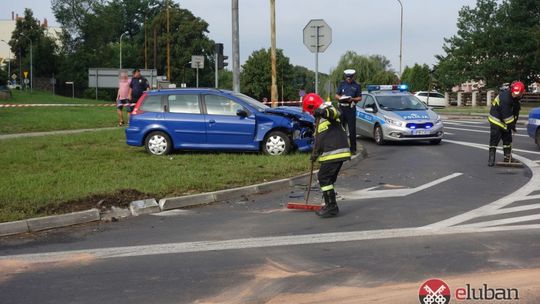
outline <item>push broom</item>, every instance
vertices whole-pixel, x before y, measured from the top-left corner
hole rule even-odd
[[[287,202],[287,209],[294,209],[310,211],[319,211],[322,207],[321,205],[317,205],[309,204],[309,198],[311,190],[313,176],[314,166],[315,161],[313,160],[315,153],[316,143],[318,131],[319,122],[320,118],[317,118],[315,125],[315,131],[312,151],[312,155],[311,159],[309,180],[306,193],[304,202]]]

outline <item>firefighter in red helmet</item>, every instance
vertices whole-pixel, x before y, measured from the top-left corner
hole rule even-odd
[[[524,84],[520,81],[517,81],[512,83],[509,89],[501,91],[499,95],[492,101],[488,119],[490,123],[490,140],[489,151],[488,166],[495,166],[496,149],[501,138],[503,142],[504,162],[512,162],[511,152],[512,148],[512,132],[516,132],[516,124],[519,117],[519,112],[521,107],[520,100],[525,90]]]
[[[325,103],[321,97],[314,93],[310,93],[305,96],[303,100],[303,109],[311,114],[317,119],[314,150],[311,161],[317,161],[321,164],[318,174],[318,178],[324,200],[324,206],[316,213],[321,217],[331,217],[337,215],[339,211],[336,200],[336,194],[334,188],[334,184],[344,161],[351,159],[351,153],[347,135],[340,121],[341,112],[329,102]]]

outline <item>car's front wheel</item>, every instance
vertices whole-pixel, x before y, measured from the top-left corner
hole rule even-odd
[[[154,131],[149,134],[146,138],[145,143],[145,147],[147,152],[154,155],[165,155],[170,153],[172,149],[172,143],[168,135],[163,132],[159,131]]]
[[[385,143],[382,127],[379,125],[377,125],[374,130],[374,139],[376,144],[380,145],[384,145]]]
[[[265,154],[274,156],[283,155],[287,154],[291,148],[290,138],[285,133],[278,131],[272,131],[266,136],[262,146],[262,149]]]

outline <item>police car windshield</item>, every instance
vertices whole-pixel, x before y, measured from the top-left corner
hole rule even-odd
[[[269,107],[255,99],[241,93],[238,93],[234,92],[231,94],[238,98],[247,103],[258,111],[261,112],[269,108]]]
[[[392,111],[398,111],[419,110],[427,110],[426,106],[420,100],[415,97],[411,95],[396,95],[394,96],[377,96],[377,101],[379,105],[383,110]]]

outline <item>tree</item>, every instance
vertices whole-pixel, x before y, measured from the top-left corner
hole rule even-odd
[[[27,8],[24,13],[24,17],[16,21],[16,26],[13,32],[9,43],[12,53],[16,55],[12,62],[17,62],[21,61],[21,66],[24,71],[29,71],[30,63],[30,47],[32,45],[33,77],[50,77],[55,71],[56,67],[57,49],[57,45],[54,39],[46,35],[44,29],[40,24],[39,20],[34,18],[32,10]],[[12,70],[15,74],[19,68],[17,64],[12,64]]]
[[[366,56],[359,55],[353,51],[347,51],[340,59],[335,69],[333,69],[330,75],[330,80],[336,87],[343,78],[343,71],[347,69],[356,69],[356,78],[357,82],[367,85],[368,84],[394,84],[398,82],[398,79],[394,71],[390,69],[389,61],[383,56],[378,55]]]
[[[270,49],[260,49],[252,53],[242,67],[241,87],[243,92],[257,99],[262,100],[262,97],[270,97],[271,77],[271,64]],[[278,49],[276,53],[277,57],[277,83],[279,95],[288,100],[292,100],[297,99],[298,88],[293,85],[293,77],[294,71],[293,67],[289,62],[289,58],[284,55],[283,50]]]
[[[464,6],[460,11],[457,24],[458,30],[457,34],[445,40],[443,47],[445,54],[436,56],[438,60],[437,66],[436,77],[440,85],[447,88],[471,79],[484,79],[489,87],[497,87],[503,83],[518,79],[524,80],[531,77],[540,70],[539,56],[540,34],[540,7],[536,0],[504,0],[500,4],[495,0],[478,0],[475,7]]]
[[[429,67],[425,64],[422,65],[416,64],[412,67],[406,66],[403,72],[402,79],[402,83],[407,84],[411,92],[420,91],[429,89],[430,79],[430,71]]]

